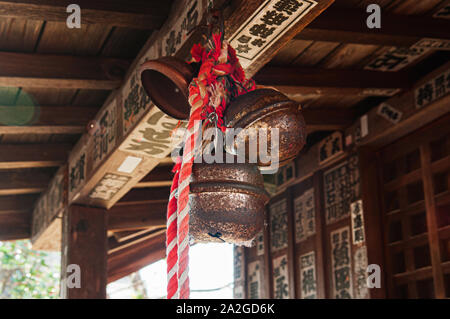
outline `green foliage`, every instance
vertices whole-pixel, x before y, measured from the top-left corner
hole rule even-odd
[[[6,242],[0,242],[0,299],[16,299],[47,298],[54,299],[59,297],[59,282],[60,278],[59,259],[57,256],[52,256],[45,252],[32,250],[30,242],[27,239],[22,241]]]

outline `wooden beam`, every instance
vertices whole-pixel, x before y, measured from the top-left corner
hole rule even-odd
[[[417,94],[422,90],[424,85],[428,85],[433,89],[436,78],[444,76],[445,78],[450,70],[450,62],[431,72],[422,79],[416,82],[411,89],[402,94],[393,97],[387,100],[383,104],[389,105],[402,115],[396,124],[379,114],[379,109],[382,105],[373,108],[365,114],[368,126],[368,134],[361,138],[361,119],[357,119],[346,131],[345,135],[352,135],[354,140],[359,136],[358,144],[374,146],[386,145],[434,120],[450,112],[450,97],[449,90],[441,92],[441,96],[437,97],[433,94],[432,99],[428,104],[423,106],[417,105]]]
[[[0,196],[0,212],[26,211],[31,210],[39,195],[31,194],[26,195],[20,195],[14,196],[12,195]]]
[[[60,55],[24,53],[0,52],[0,86],[9,87],[19,87],[60,88],[99,89],[110,90],[118,88],[129,65],[128,61],[118,59],[98,57],[83,57]]]
[[[120,250],[110,254],[108,257],[107,274],[108,274],[107,279],[108,283],[110,283],[137,271],[142,268],[165,257],[165,234],[161,234],[144,241],[136,244],[126,249]]]
[[[31,241],[35,250],[46,250],[59,251],[61,248],[62,228],[61,223],[61,219],[67,209],[68,177],[67,165],[64,165],[59,168],[48,186],[47,190],[43,192],[34,207],[32,222],[32,234]]]
[[[138,188],[148,187],[152,187],[171,186],[172,181],[173,179],[174,173],[172,173],[172,166],[157,166],[138,183],[135,187]]]
[[[107,269],[107,239],[106,228],[107,220],[106,210],[80,206],[76,205],[72,205],[63,217],[63,227],[61,261],[61,297],[68,299],[106,299]],[[77,265],[80,277],[80,287],[71,287],[69,284],[74,282],[69,278],[76,273],[76,270],[67,268],[70,265]]]
[[[112,1],[99,1],[79,0],[75,3],[81,7],[81,24],[101,24],[132,28],[137,29],[158,29],[165,20],[170,8],[171,1],[154,1],[130,0],[126,2],[116,0]],[[16,18],[28,20],[40,20],[60,22],[65,23],[69,14],[65,11],[68,5],[75,2],[68,0],[58,1],[46,0],[2,0],[0,3],[0,17]]]
[[[167,201],[165,202],[146,203],[129,205],[121,205],[115,206],[108,211],[108,230],[111,231],[139,230],[151,227],[166,227],[166,221]]]
[[[31,194],[36,193],[40,193],[46,189],[54,173],[54,169],[29,169],[25,170],[0,171],[0,196],[9,195]]]
[[[135,232],[136,236],[131,236],[127,239],[120,241],[115,240],[109,241],[108,246],[108,253],[109,255],[121,250],[127,249],[141,242],[147,241],[148,239],[153,238],[165,233],[165,227],[156,228],[146,229],[139,232]]]
[[[155,187],[153,188],[140,188],[134,189],[127,193],[114,207],[118,206],[136,204],[143,204],[159,202],[163,202],[168,200],[170,193],[170,187]]]
[[[78,134],[86,132],[86,128],[89,121],[93,119],[98,109],[92,107],[52,106],[0,106],[0,134]]]
[[[327,41],[345,43],[352,43],[372,45],[405,47],[409,47],[415,44],[423,38],[429,38],[446,40],[450,40],[450,33],[445,31],[450,29],[450,21],[445,19],[437,19],[430,17],[392,14],[387,12],[382,12],[382,27],[379,29],[369,29],[366,24],[366,18],[370,15],[363,10],[346,8],[346,9],[331,7],[316,19],[306,28],[301,32],[297,34],[296,39],[319,41]]]
[[[19,212],[0,212],[0,241],[13,240],[25,239],[30,238],[31,234],[31,211],[23,211]]]
[[[151,227],[140,230],[129,230],[114,232],[113,233],[114,240],[118,243],[122,243],[130,241],[132,239],[136,239],[138,236],[139,238],[143,235],[148,234],[156,230],[161,227]],[[107,247],[111,247],[110,245]]]
[[[306,108],[302,110],[305,121],[308,133],[316,131],[332,131],[345,129],[353,123],[356,117],[354,110],[346,108]]]
[[[268,25],[263,20],[265,15],[269,12],[273,12],[276,1],[269,1],[239,0],[241,7],[236,12],[237,14],[230,17],[226,22],[226,27],[225,34],[228,35],[231,45],[236,48],[240,62],[243,67],[247,77],[251,77],[275,56],[278,51],[326,10],[335,0],[318,1],[314,4],[311,2],[304,2],[297,10],[297,14],[304,10],[304,16],[299,19],[294,17],[289,12],[289,18],[283,22],[277,27],[275,23]],[[264,44],[258,47],[253,41],[258,40],[258,36],[252,37],[245,42],[243,36],[255,35],[255,30],[249,31],[256,25],[261,25],[261,22],[275,33],[280,34],[272,38],[269,36],[262,39]],[[244,51],[239,51],[239,45],[243,46]],[[247,51],[246,45],[251,48]],[[252,16],[248,22],[248,16]]]
[[[368,134],[361,137],[361,127],[362,117],[358,118],[354,123],[345,129],[344,134],[344,138],[349,138],[350,144],[346,146],[344,152],[329,162],[319,164],[319,149],[320,143],[316,143],[302,153],[296,161],[296,170],[298,177],[295,183],[298,183],[310,177],[315,172],[319,170],[323,170],[341,160],[348,155],[350,150],[354,147],[369,146],[374,149],[387,145],[431,122],[443,116],[449,116],[450,112],[450,95],[448,92],[440,97],[435,99],[425,106],[417,108],[415,104],[415,96],[417,89],[449,71],[450,69],[450,62],[433,71],[415,84],[413,88],[397,96],[392,97],[384,102],[403,114],[397,124],[395,124],[379,114],[378,111],[379,107],[375,107],[365,114],[363,118],[367,118]],[[411,149],[417,146],[413,145]],[[420,140],[420,133],[418,137]],[[389,154],[393,156],[396,154]]]
[[[0,169],[10,169],[34,167],[53,167],[62,165],[67,159],[68,153],[72,146],[68,144],[25,144],[21,145],[5,144],[0,144]]]
[[[389,73],[388,76],[385,72],[375,71],[341,69],[321,69],[297,67],[284,67],[266,66],[257,73],[254,78],[259,85],[272,86],[278,89],[285,94],[329,94],[333,95],[337,94],[341,95],[346,94],[362,94],[365,89],[394,89],[407,88],[411,86],[413,80],[409,74],[402,72]]]

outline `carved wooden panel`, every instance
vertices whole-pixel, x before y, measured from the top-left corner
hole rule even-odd
[[[233,295],[235,299],[241,299],[245,298],[244,284],[245,280],[244,275],[245,277],[244,266],[245,268],[244,259],[244,248],[240,246],[234,246],[233,252],[234,256],[234,286]]]
[[[305,0],[290,1],[282,0],[266,0],[230,39],[230,44],[235,48],[241,64],[244,68],[249,65],[266,51],[272,44],[283,36],[289,29],[293,25],[302,19],[311,9],[317,5],[317,1]]]
[[[272,252],[280,250],[287,247],[288,240],[287,237],[287,203],[286,199],[282,199],[270,205],[270,230],[271,250]]]
[[[315,218],[314,195],[314,189],[309,189],[294,200],[295,226],[295,238],[297,243],[302,241],[311,236],[315,234]]]
[[[367,254],[367,250],[365,246],[361,246],[355,250],[354,255],[354,269],[353,271],[355,278],[354,277],[355,283],[354,289],[355,295],[354,293],[354,298],[359,299],[364,299],[369,298],[369,289],[367,285],[367,269],[368,265]]]
[[[278,257],[273,260],[273,279],[274,299],[290,299],[289,292],[289,279],[288,268],[287,255],[283,255]]]
[[[348,299],[353,297],[352,272],[351,262],[350,227],[346,226],[331,232],[330,236],[331,244],[332,269],[333,297],[337,299]]]
[[[261,263],[258,259],[258,261],[255,261],[248,264],[247,280],[248,292],[248,298],[251,299],[260,299],[262,295],[262,278]]]
[[[360,191],[360,180],[359,175],[358,160],[357,156],[352,156],[347,160],[340,164],[324,172],[324,199],[326,218],[326,223],[330,224],[349,216],[351,202],[355,201],[359,197]]]
[[[310,252],[305,254],[299,257],[300,273],[300,279],[301,299],[317,299],[317,283],[316,272],[315,251]]]

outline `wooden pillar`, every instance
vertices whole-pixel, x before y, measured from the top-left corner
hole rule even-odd
[[[365,229],[368,264],[376,264],[381,266],[381,280],[382,284],[381,289],[375,288],[369,290],[371,299],[382,299],[386,298],[387,287],[386,284],[386,272],[385,267],[387,266],[384,261],[383,233],[382,220],[382,206],[383,201],[380,196],[381,192],[378,187],[381,175],[377,163],[379,159],[372,148],[368,147],[361,147],[359,150],[359,165],[361,184],[361,196],[363,203],[364,221]],[[391,292],[393,287],[390,287]]]
[[[438,229],[436,215],[436,204],[434,194],[433,179],[432,181],[433,173],[431,167],[431,151],[428,143],[425,143],[420,146],[421,164],[421,168],[424,190],[424,195],[426,210],[426,216],[430,251],[435,295],[436,298],[441,299],[445,299],[445,290],[442,265],[441,264],[441,260]]]
[[[263,276],[265,296],[266,299],[272,299],[273,297],[272,266],[272,261],[270,247],[270,224],[269,211],[269,207],[267,204],[264,214],[264,226],[263,230],[264,234],[263,236],[264,240],[264,276]],[[246,277],[247,279],[247,274]]]
[[[106,209],[93,208],[76,205],[71,205],[63,216],[62,234],[61,289],[61,297],[68,299],[106,299],[107,272],[107,214]],[[79,269],[80,281],[80,288],[73,287],[75,281],[73,276],[76,272],[77,267]]]
[[[317,299],[321,299],[330,298],[331,293],[327,293],[327,291],[331,285],[330,285],[328,276],[326,275],[328,270],[326,263],[326,239],[327,241],[326,235],[325,212],[324,205],[323,184],[323,173],[319,171],[313,175],[314,202],[315,208],[315,214],[316,232],[314,241],[316,258],[316,265]]]
[[[288,237],[287,236],[288,244],[287,253],[288,263],[289,285],[289,295],[291,299],[296,299],[298,298],[296,290],[296,267],[297,265],[295,251],[295,222],[293,202],[293,190],[290,186],[286,191],[287,209]]]

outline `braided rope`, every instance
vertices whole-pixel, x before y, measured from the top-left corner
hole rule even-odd
[[[202,63],[197,78],[193,79],[189,87],[189,102],[191,106],[190,115],[184,142],[183,158],[174,166],[175,175],[173,180],[167,213],[167,238],[166,242],[167,270],[167,277],[168,281],[167,294],[168,299],[174,298],[187,299],[190,293],[188,272],[189,254],[189,185],[195,156],[201,149],[200,133],[209,121],[208,116],[212,114],[217,114],[217,126],[223,130],[223,114],[226,106],[232,98],[255,89],[255,82],[245,80],[244,72],[238,60],[234,49],[225,41],[221,41],[221,34],[212,35],[211,48],[207,50],[199,45],[194,45],[191,52],[194,61]],[[205,125],[201,125],[205,119]]]
[[[189,184],[196,151],[198,148],[197,140],[199,136],[201,125],[201,113],[203,104],[200,98],[196,103],[192,104],[190,117],[183,155],[183,159],[181,167],[178,187],[179,195],[178,199],[177,216],[178,250],[178,298],[185,299],[189,298],[188,258],[189,250],[189,193],[190,189]]]
[[[177,271],[178,267],[177,248],[177,206],[179,170],[181,163],[177,163],[173,168],[173,172],[175,173],[172,184],[170,194],[167,212],[167,234],[166,245],[167,267],[167,299],[177,298],[176,294],[178,289],[178,284]]]

